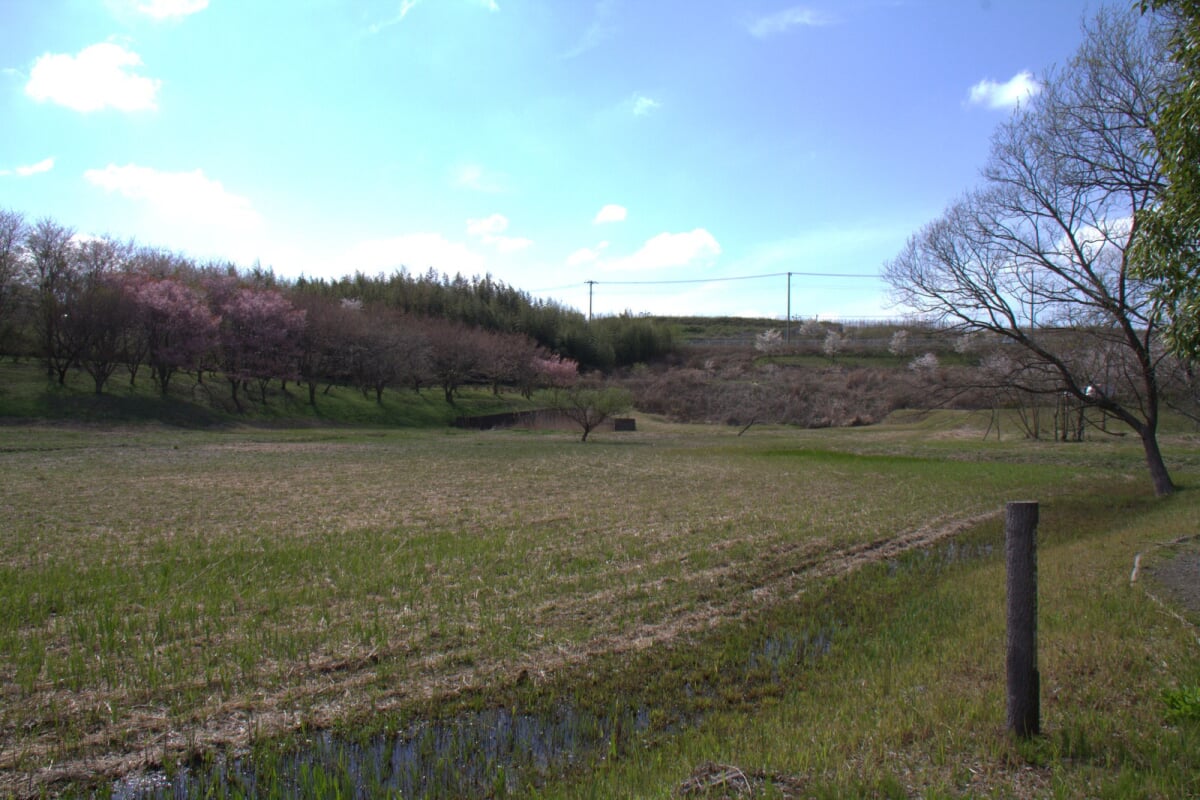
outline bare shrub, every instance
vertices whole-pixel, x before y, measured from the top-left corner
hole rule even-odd
[[[752,375],[714,375],[701,369],[678,369],[666,371],[644,380],[628,380],[623,383],[633,393],[635,406],[646,412],[660,414],[677,421],[743,425],[755,422],[791,424],[807,427],[827,427],[878,422],[898,408],[929,406],[930,398],[947,395],[939,377],[902,370],[863,367],[850,370],[835,368],[818,369],[782,368],[755,371]]]

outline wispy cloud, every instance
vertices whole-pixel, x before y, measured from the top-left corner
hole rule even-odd
[[[0,176],[15,175],[19,177],[28,177],[37,174],[47,172],[53,169],[55,165],[55,158],[51,157],[34,164],[19,166],[11,170],[6,169],[0,170]]]
[[[600,259],[603,253],[609,247],[609,242],[603,241],[591,248],[585,247],[575,251],[568,256],[565,262],[567,266],[575,267],[595,263]]]
[[[373,34],[377,34],[383,30],[402,22],[411,10],[418,5],[419,0],[401,0],[399,7],[395,15],[379,22],[370,25],[367,29],[368,33]]]
[[[503,214],[495,213],[487,217],[479,219],[468,219],[467,224],[467,231],[470,236],[485,237],[499,234],[508,229],[509,221]]]
[[[40,102],[48,101],[82,112],[98,111],[109,107],[124,111],[152,110],[157,107],[157,94],[163,82],[133,73],[144,64],[139,55],[115,43],[107,42],[89,46],[74,56],[66,54],[44,54],[36,60],[25,88],[26,95]]]
[[[209,0],[149,0],[138,5],[136,10],[160,20],[184,17],[202,11],[208,7]]]
[[[1029,71],[1021,71],[1005,82],[1000,83],[990,79],[985,79],[972,86],[968,94],[967,104],[973,106],[982,106],[992,109],[1011,109],[1040,93],[1042,86]]]
[[[595,48],[615,33],[618,28],[612,21],[616,4],[614,0],[601,0],[595,4],[592,21],[578,41],[561,56],[564,60],[575,58]]]
[[[599,224],[623,221],[627,218],[627,209],[621,205],[613,204],[607,204],[598,211],[593,220],[593,224]]]
[[[467,224],[467,230],[468,234],[495,248],[499,252],[505,253],[514,252],[528,248],[534,243],[531,239],[520,237],[511,237],[503,235],[508,229],[509,221],[503,214],[495,213],[487,217],[479,219],[468,219]]]
[[[120,166],[110,164],[107,168],[87,170],[84,174],[85,180],[95,186],[145,204],[161,218],[232,228],[249,228],[258,226],[263,221],[248,199],[229,192],[219,181],[208,178],[200,169],[188,172],[168,172],[131,164]]]
[[[661,103],[653,98],[645,95],[637,94],[630,101],[632,113],[636,116],[645,116],[655,111],[661,107]]]
[[[632,255],[604,264],[605,271],[627,271],[640,272],[711,263],[721,254],[721,247],[713,235],[702,227],[688,232],[678,233],[664,232],[651,238]]]
[[[400,0],[399,6],[395,14],[388,18],[372,24],[366,29],[369,34],[377,34],[386,29],[402,22],[413,9],[420,4],[423,0]],[[472,2],[491,12],[499,12],[500,8],[496,0],[472,0]]]
[[[757,38],[766,38],[784,33],[796,27],[818,27],[831,24],[835,21],[833,17],[825,13],[803,6],[795,6],[771,14],[750,19],[746,24],[748,32]]]

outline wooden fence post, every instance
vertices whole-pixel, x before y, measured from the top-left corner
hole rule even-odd
[[[1018,736],[1027,738],[1040,733],[1040,681],[1037,666],[1037,581],[1036,532],[1038,521],[1038,503],[1029,501],[1007,502],[1005,513],[1006,533],[1007,601],[1007,728]]]

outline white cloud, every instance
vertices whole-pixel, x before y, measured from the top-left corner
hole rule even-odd
[[[418,4],[419,0],[401,0],[397,13],[392,17],[377,23],[370,25],[367,30],[371,34],[377,34],[381,31],[387,28],[402,22],[411,10]]]
[[[370,34],[377,34],[385,29],[401,23],[406,17],[422,0],[400,0],[397,12],[392,16],[386,19],[368,26],[366,31]],[[489,11],[497,12],[501,9],[495,0],[477,0],[477,4]]]
[[[599,224],[623,221],[627,218],[627,209],[621,205],[613,204],[607,204],[600,209],[593,220],[593,224]]]
[[[110,165],[102,170],[87,170],[83,176],[88,182],[109,192],[114,192],[132,200],[145,202],[156,214],[165,219],[234,228],[254,227],[261,223],[261,217],[252,207],[248,199],[228,192],[220,182],[209,178],[199,169],[189,172],[165,172],[131,164],[123,166]]]
[[[983,80],[971,87],[968,99],[968,105],[976,106],[981,105],[991,109],[1007,109],[1012,108],[1040,93],[1042,87],[1030,71],[1021,71],[1006,82],[1001,83],[988,79]]]
[[[50,171],[55,166],[55,158],[51,157],[31,165],[27,165],[19,166],[12,170],[5,169],[0,171],[0,176],[13,175],[20,177],[28,177],[33,175]]]
[[[661,233],[647,241],[637,252],[630,256],[605,265],[606,270],[648,271],[668,268],[711,263],[721,252],[721,247],[713,235],[701,227],[685,233]]]
[[[750,20],[746,26],[748,31],[757,38],[764,38],[784,33],[795,27],[818,27],[833,23],[833,18],[821,12],[801,6],[794,6],[775,13]]]
[[[606,241],[602,241],[594,248],[580,248],[568,256],[565,263],[568,266],[576,267],[594,263],[599,260],[603,252],[610,244]]]
[[[520,237],[510,237],[501,235],[508,229],[509,221],[503,214],[495,213],[485,218],[479,219],[468,219],[467,224],[467,231],[469,235],[479,238],[486,244],[493,246],[500,252],[507,253],[514,252],[527,248],[533,244],[532,240]]]
[[[440,272],[475,274],[485,271],[486,266],[485,259],[462,244],[449,241],[438,233],[417,233],[388,238],[364,241],[351,248],[340,260],[343,275],[358,271],[367,273],[392,271],[403,267],[414,273],[421,273],[430,268]]]
[[[156,96],[162,82],[135,74],[131,71],[143,65],[141,57],[117,44],[109,42],[88,46],[76,56],[61,54],[45,54],[36,60],[25,90],[27,95],[40,102],[50,101],[81,112],[89,112],[111,107],[124,111],[151,110],[156,108]]]
[[[31,165],[17,167],[15,171],[18,176],[25,177],[50,171],[55,166],[55,159],[51,157]]]
[[[187,16],[201,11],[207,8],[209,0],[149,0],[138,5],[138,11],[160,20],[170,18]]]
[[[636,116],[643,116],[647,115],[661,107],[661,103],[650,97],[643,95],[635,95],[631,102],[632,108],[632,113]]]
[[[494,213],[486,218],[478,219],[469,219],[467,222],[467,229],[469,234],[473,236],[484,236],[502,234],[508,227],[508,219],[503,215],[498,213]]]

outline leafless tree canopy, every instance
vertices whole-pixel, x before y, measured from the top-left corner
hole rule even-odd
[[[1163,188],[1151,127],[1155,105],[1171,67],[1163,57],[1162,38],[1136,15],[1102,11],[1087,27],[1084,46],[1068,65],[1045,76],[1043,90],[997,130],[981,184],[909,240],[900,254],[884,268],[897,301],[967,331],[986,332],[1010,346],[1009,370],[1000,381],[1033,392],[1066,393],[1081,403],[1103,409],[1132,427],[1142,439],[1156,492],[1166,495],[1173,487],[1157,445],[1159,341],[1163,316],[1147,285],[1131,277],[1129,252],[1137,237],[1139,213],[1153,205]]]

